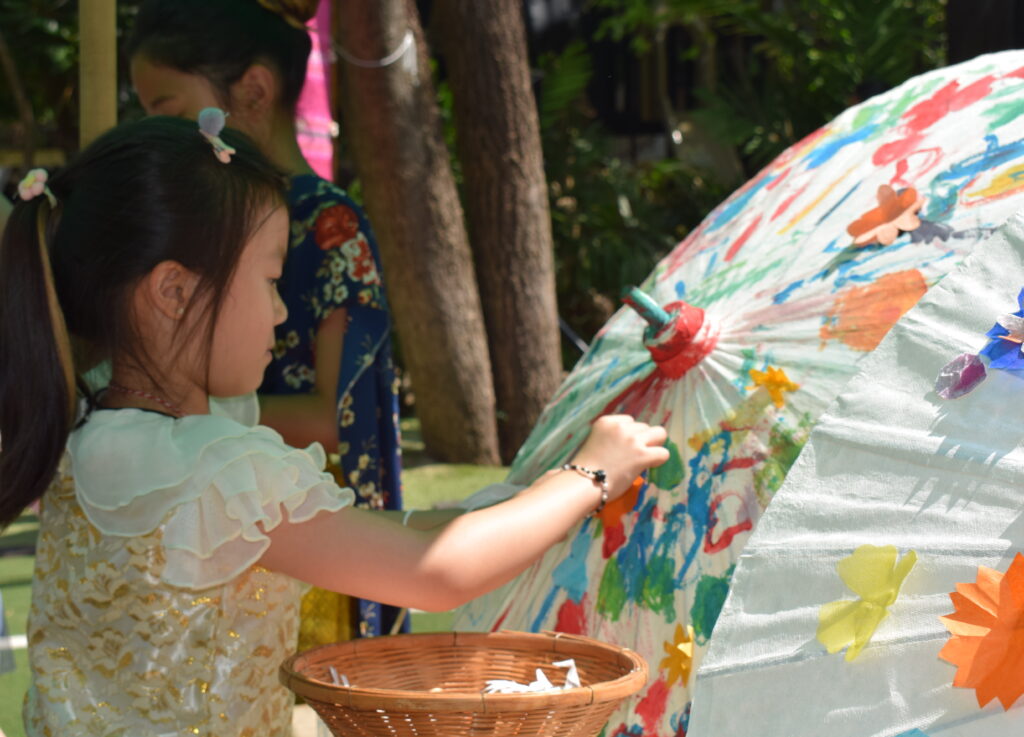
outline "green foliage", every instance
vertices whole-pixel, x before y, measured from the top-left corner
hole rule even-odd
[[[69,154],[78,148],[78,102],[77,95],[79,67],[78,3],[71,0],[0,0],[0,31],[9,48],[16,72],[33,112],[35,123],[31,134],[37,147],[59,148]],[[0,131],[10,125],[13,133],[5,138],[16,140],[22,136],[18,121],[19,113],[8,79],[0,76],[0,89],[7,90],[7,94],[0,94]],[[130,26],[139,0],[120,0],[117,5],[117,21],[119,40]],[[122,69],[120,100],[122,114],[138,107],[129,91],[126,71]]]
[[[617,305],[622,287],[642,281],[653,267],[724,194],[719,185],[671,158],[634,165],[616,153],[616,141],[596,122],[584,99],[592,63],[583,43],[573,43],[560,55],[542,58],[543,80],[539,100],[542,139],[549,190],[556,264],[556,278],[560,314],[585,339],[592,337]]]
[[[599,35],[616,39],[630,39],[633,50],[643,52],[671,26],[686,29],[694,44],[684,55],[697,58],[707,73],[698,92],[699,106],[693,119],[724,143],[736,147],[750,176],[790,145],[865,97],[884,91],[914,75],[942,65],[945,60],[945,0],[665,0],[654,5],[647,0],[594,0],[594,6],[606,14]]]

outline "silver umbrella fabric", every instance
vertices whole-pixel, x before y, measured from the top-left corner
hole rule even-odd
[[[960,399],[945,400],[936,393],[936,376],[958,354],[976,354],[992,341],[990,330],[1017,310],[1024,281],[1024,219],[1018,214],[934,288],[892,330],[821,419],[739,559],[729,595],[697,677],[689,737],[749,736],[828,737],[1017,737],[1024,732],[1024,709],[1016,698],[1024,691],[1024,556],[1024,474],[1024,376],[990,367],[986,380]],[[846,608],[847,645],[834,638],[837,612]]]

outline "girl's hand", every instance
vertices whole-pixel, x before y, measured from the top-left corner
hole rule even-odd
[[[626,415],[606,415],[594,421],[590,435],[572,461],[574,464],[595,470],[600,468],[606,472],[610,501],[626,492],[636,477],[646,469],[662,465],[669,459],[669,452],[664,446],[667,436],[666,430],[660,426],[653,426],[637,421]]]

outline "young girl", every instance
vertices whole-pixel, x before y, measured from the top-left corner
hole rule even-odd
[[[390,323],[379,255],[371,228],[361,209],[341,189],[314,174],[296,140],[295,107],[303,86],[311,42],[303,24],[316,12],[317,0],[145,0],[140,6],[127,50],[137,94],[147,113],[182,116],[194,120],[201,109],[213,105],[229,111],[229,124],[248,134],[266,156],[289,175],[287,201],[291,221],[290,243],[279,287],[289,318],[277,327],[273,355],[259,390],[262,422],[278,431],[293,446],[318,441],[331,453],[339,452],[340,478],[357,492],[357,505],[380,509],[401,508],[397,385],[391,356]],[[302,642],[308,646],[342,638],[330,615],[346,604],[315,589],[305,596]],[[358,621],[345,628],[367,636],[389,632],[397,611],[366,600],[357,603]]]
[[[244,422],[245,399],[216,402],[210,396],[240,397],[258,387],[274,346],[273,328],[287,318],[276,288],[287,248],[288,222],[279,174],[240,136],[209,137],[185,120],[155,117],[104,134],[52,180],[25,190],[4,233],[0,261],[0,526],[43,494],[28,640],[33,679],[24,709],[28,735],[286,735],[292,696],[277,683],[277,666],[295,645],[299,581],[392,604],[446,610],[511,579],[602,502],[620,496],[638,473],[667,459],[664,430],[620,416],[599,420],[573,461],[574,468],[550,473],[510,501],[458,517],[444,528],[426,531],[400,525],[392,513],[355,509],[353,490],[336,486],[318,443],[300,451],[269,428]],[[76,363],[71,343],[112,364],[112,381],[93,402],[76,402],[76,376],[85,367]]]

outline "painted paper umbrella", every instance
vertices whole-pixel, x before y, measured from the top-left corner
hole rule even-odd
[[[852,376],[858,363],[926,291],[1024,201],[1024,52],[1006,52],[924,75],[851,109],[786,152],[710,214],[694,232],[657,266],[641,288],[653,304],[644,317],[625,307],[610,320],[558,392],[514,462],[510,481],[524,483],[567,460],[601,414],[623,412],[669,427],[672,460],[632,494],[582,525],[513,583],[459,610],[455,626],[464,629],[552,629],[586,634],[631,647],[647,658],[653,671],[649,686],[612,718],[608,734],[676,735],[686,733],[692,673],[706,647],[740,551],[823,410]]]
[[[697,677],[689,735],[693,737],[784,735],[788,737],[887,737],[909,735],[939,737],[1007,737],[1024,733],[1024,463],[1024,355],[1021,350],[1024,297],[1024,219],[1017,215],[997,234],[980,246],[903,317],[821,418],[738,562],[730,594]],[[963,392],[950,392],[969,365],[982,366]],[[956,360],[959,356],[977,357],[977,363]]]

